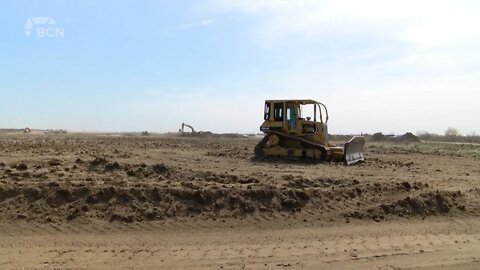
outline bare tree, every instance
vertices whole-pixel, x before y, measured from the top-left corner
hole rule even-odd
[[[450,127],[446,129],[445,134],[446,137],[453,141],[458,135],[459,137],[459,133],[458,129],[451,127]]]

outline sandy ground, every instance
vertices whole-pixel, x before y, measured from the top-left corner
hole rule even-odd
[[[378,223],[372,222],[353,222],[349,224],[332,224],[311,220],[306,222],[297,219],[281,220],[269,220],[249,219],[234,222],[182,221],[128,225],[116,224],[89,225],[67,224],[56,226],[34,226],[20,222],[13,228],[9,226],[2,232],[0,248],[1,269],[31,268],[38,269],[140,269],[178,268],[219,269],[281,269],[285,268],[320,269],[478,269],[480,265],[480,224],[477,219],[454,220],[433,218],[426,221],[407,221]]]
[[[258,138],[184,138],[161,136],[128,136],[1,134],[0,142],[0,269],[150,269],[167,268],[238,269],[360,269],[480,269],[480,145],[467,144],[411,143],[368,143],[365,150],[367,161],[357,166],[345,166],[333,163],[286,162],[281,160],[252,160],[252,152]]]

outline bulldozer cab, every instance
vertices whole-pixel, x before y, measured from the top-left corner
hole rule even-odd
[[[285,132],[290,134],[299,136],[316,134],[323,138],[318,138],[325,144],[328,134],[327,129],[328,113],[326,107],[320,102],[312,100],[265,100],[264,121],[260,129],[260,130],[264,132],[271,130]]]

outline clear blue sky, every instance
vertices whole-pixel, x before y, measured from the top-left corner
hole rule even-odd
[[[264,99],[295,98],[309,98],[323,101],[329,108],[331,116],[329,129],[331,133],[392,132],[399,133],[423,130],[440,133],[450,126],[458,128],[464,134],[480,131],[480,1],[316,1],[253,0],[225,1],[218,0],[176,1],[7,1],[0,2],[0,127],[62,128],[79,131],[176,131],[184,121],[199,129],[220,132],[256,132],[261,122]],[[63,36],[39,38],[37,30],[46,25],[34,25],[30,37],[24,32],[27,21],[33,17],[52,17],[57,24],[47,26],[62,29]]]

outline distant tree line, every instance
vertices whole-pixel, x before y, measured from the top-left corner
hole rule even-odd
[[[422,140],[429,141],[435,141],[458,142],[480,143],[480,136],[473,132],[468,135],[464,135],[460,134],[459,130],[453,127],[448,127],[445,131],[443,135],[436,134],[427,132],[428,131],[418,131],[416,132],[416,136]]]

